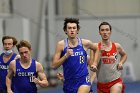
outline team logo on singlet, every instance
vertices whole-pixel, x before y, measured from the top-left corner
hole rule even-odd
[[[117,53],[113,53],[112,56],[110,53],[106,53],[106,57],[105,55],[103,56],[102,57],[102,62],[105,64],[111,64],[115,63],[118,57],[117,58]]]
[[[80,56],[84,54],[83,51],[76,51],[78,52],[74,52],[73,55],[70,56]]]
[[[8,69],[9,66],[7,65],[0,65],[0,69]]]
[[[17,75],[21,77],[26,77],[24,76],[29,77],[29,81],[32,82],[33,82],[33,81],[35,77],[34,76],[34,72],[17,72]],[[20,71],[20,69],[16,69],[19,71]]]
[[[34,74],[34,72],[18,72],[18,74],[17,72],[18,76],[33,76]]]

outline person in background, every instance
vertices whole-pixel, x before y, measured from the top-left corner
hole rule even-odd
[[[9,70],[7,75],[6,78],[7,93],[37,93],[37,89],[36,84],[44,88],[46,88],[48,85],[48,81],[43,69],[43,65],[42,67],[41,63],[37,62],[36,60],[32,59],[31,54],[31,45],[28,41],[24,40],[21,40],[16,46],[19,53],[21,57],[22,58],[14,60],[10,63],[9,68]],[[14,91],[11,90],[11,80],[14,76]]]
[[[3,51],[0,55],[0,93],[7,93],[6,90],[7,92],[6,81],[6,77],[8,70],[9,65],[11,61],[19,57],[14,51],[13,49],[17,43],[17,39],[15,37],[11,36],[4,36],[2,37]]]

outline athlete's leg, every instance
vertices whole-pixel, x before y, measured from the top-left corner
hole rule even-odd
[[[122,90],[123,86],[122,82],[119,82],[117,83],[111,87],[110,92],[111,93],[122,93]]]
[[[81,85],[79,88],[77,93],[89,93],[90,91],[90,86],[86,85]]]

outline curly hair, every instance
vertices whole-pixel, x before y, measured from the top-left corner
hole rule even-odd
[[[77,18],[65,18],[64,23],[63,31],[64,30],[65,31],[67,27],[67,24],[70,23],[76,23],[77,24],[77,28],[79,31],[80,28],[79,23],[79,19]]]

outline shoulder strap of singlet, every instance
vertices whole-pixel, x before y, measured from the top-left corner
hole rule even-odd
[[[64,39],[64,50],[67,46],[68,48],[68,38]]]
[[[15,53],[13,53],[11,57],[8,61],[7,63],[9,63],[13,60],[14,60],[17,54]]]
[[[37,78],[37,74],[36,71],[37,73],[36,68],[36,60],[34,59],[32,59],[32,64],[30,65],[33,65],[29,68],[33,70],[31,71],[35,71],[35,75]]]
[[[117,49],[115,43],[116,42],[112,42],[112,49],[118,50]]]
[[[18,69],[20,65],[20,59],[16,59],[15,65],[16,64],[15,66],[17,67],[15,68]],[[18,70],[16,70],[16,71],[17,71]]]
[[[35,66],[36,64],[36,60],[34,59],[32,59],[32,62]]]
[[[82,41],[82,39],[78,37],[78,45],[83,46]]]
[[[14,59],[15,58],[17,54],[15,53],[14,52],[11,58],[12,59]]]
[[[101,49],[101,42],[98,42],[98,48]]]
[[[35,66],[35,72],[36,70],[36,60],[34,59],[32,59],[32,65]]]

